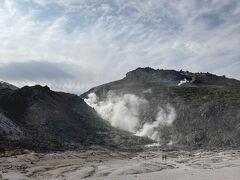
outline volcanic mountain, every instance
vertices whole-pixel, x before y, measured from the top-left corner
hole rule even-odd
[[[82,98],[88,99],[90,94],[94,94],[97,98],[98,102],[95,106],[101,110],[99,106],[111,101],[111,105],[116,101],[110,99],[112,96],[122,98],[127,94],[133,95],[148,102],[137,115],[139,121],[134,128],[136,133],[145,134],[153,139],[157,139],[162,145],[170,145],[199,148],[200,147],[231,147],[240,146],[240,81],[235,79],[231,79],[224,76],[219,76],[209,73],[193,73],[188,71],[162,70],[156,69],[149,68],[139,68],[127,73],[123,79],[96,87],[81,95]],[[174,111],[174,116],[169,115],[169,105]],[[115,123],[110,116],[108,120],[114,124]]]

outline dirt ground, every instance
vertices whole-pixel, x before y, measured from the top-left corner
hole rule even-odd
[[[99,179],[124,180],[128,179],[149,180],[161,179],[166,180],[176,179],[181,180],[192,179],[196,180],[200,179],[211,180],[215,179],[219,180],[223,179],[234,180],[240,180],[240,150],[216,151],[204,151],[202,150],[189,152],[187,151],[173,151],[169,152],[155,151],[147,151],[139,153],[114,152],[106,150],[97,151],[97,150],[88,151],[76,152],[71,151],[60,153],[50,153],[46,154],[36,153],[28,153],[26,154],[0,158],[0,179],[8,180],[30,180],[28,179],[45,180],[73,180],[84,179],[88,180]],[[162,155],[166,155],[168,159],[162,159]]]

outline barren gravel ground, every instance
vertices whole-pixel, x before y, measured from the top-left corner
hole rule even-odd
[[[216,151],[195,151],[191,152],[181,151],[173,151],[169,152],[153,151],[132,154],[123,152],[112,152],[105,150],[101,151],[91,151],[55,153],[48,154],[30,153],[27,154],[0,158],[0,179],[19,180],[37,179],[39,180],[46,179],[71,180],[86,179],[90,180],[97,179],[112,179],[121,180],[132,179],[149,180],[162,179],[167,180],[176,179],[181,180],[192,179],[196,180],[201,179],[217,179],[240,180],[240,150]],[[167,160],[162,160],[162,155],[167,154]]]

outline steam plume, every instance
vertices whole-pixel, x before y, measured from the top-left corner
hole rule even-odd
[[[156,115],[156,120],[151,123],[148,122],[141,126],[141,122],[140,115],[144,108],[146,108],[148,104],[148,101],[133,94],[129,94],[117,95],[110,92],[105,100],[99,100],[95,93],[90,93],[85,101],[89,106],[93,107],[102,118],[110,122],[111,125],[118,128],[135,133],[138,136],[146,136],[154,140],[160,141],[160,133],[157,127],[166,126],[171,126],[174,121],[176,117],[176,113],[174,108],[168,104],[166,107],[159,107],[158,113]]]
[[[148,123],[148,122],[144,124],[142,128],[138,131],[137,131],[136,135],[141,136],[146,136],[154,140],[160,141],[159,136],[160,138],[160,132],[157,130],[156,129],[161,126],[171,126],[174,121],[176,117],[176,114],[175,109],[168,104],[166,107],[166,108],[167,109],[159,108],[159,110],[156,117],[156,121],[155,121],[152,123]]]
[[[178,84],[178,86],[180,86],[184,84],[191,82],[189,81],[185,78],[185,79],[180,81]]]
[[[139,115],[141,110],[147,103],[147,101],[136,96],[137,95],[129,94],[125,94],[121,96],[117,96],[113,93],[108,93],[107,98],[107,99],[103,101],[99,101],[98,98],[95,93],[91,93],[88,95],[88,99],[85,99],[85,101],[88,105],[92,107],[99,113],[102,118],[110,122],[112,126],[128,131],[135,133],[139,124]]]

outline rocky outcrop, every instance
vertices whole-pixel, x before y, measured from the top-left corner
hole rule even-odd
[[[15,90],[19,88],[15,86],[5,82],[1,81],[0,82],[0,89],[8,89]]]

